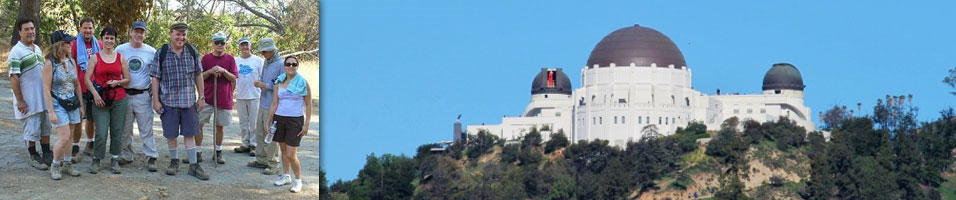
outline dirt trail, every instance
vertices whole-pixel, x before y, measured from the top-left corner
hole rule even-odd
[[[12,99],[13,97],[9,81],[4,73],[0,77],[0,199],[53,199],[57,198],[80,199],[318,199],[319,177],[319,125],[317,100],[308,135],[304,138],[298,153],[302,168],[303,181],[306,185],[300,193],[292,193],[288,191],[289,186],[278,187],[271,184],[278,176],[260,174],[261,170],[248,167],[244,164],[255,159],[247,154],[233,153],[232,149],[240,145],[238,125],[238,119],[234,114],[233,125],[226,128],[223,145],[226,164],[217,166],[211,161],[213,140],[211,126],[206,126],[204,142],[202,147],[204,162],[200,164],[211,178],[207,181],[201,181],[187,174],[187,165],[180,165],[180,172],[174,176],[169,176],[162,172],[169,163],[168,151],[160,126],[159,118],[155,117],[153,130],[160,157],[157,162],[161,169],[157,172],[146,172],[144,157],[140,149],[142,142],[138,136],[138,131],[134,131],[134,148],[137,153],[135,162],[121,167],[122,174],[114,175],[105,170],[96,175],[87,173],[91,158],[82,155],[82,162],[75,165],[83,174],[77,178],[66,175],[59,181],[52,180],[48,171],[39,171],[26,164],[27,154],[20,129],[19,121],[13,118]],[[180,157],[185,157],[181,138],[179,146]],[[58,136],[54,132],[52,141]]]

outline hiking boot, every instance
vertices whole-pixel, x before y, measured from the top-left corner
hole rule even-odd
[[[256,146],[251,146],[250,148],[249,155],[253,157],[255,157],[255,152]]]
[[[200,164],[190,164],[188,174],[193,176],[201,180],[208,180],[209,178],[204,172],[200,166],[198,165]]]
[[[262,164],[256,161],[252,161],[248,163],[247,162],[247,166],[255,168],[264,169],[269,167],[268,165]]]
[[[93,174],[97,174],[100,168],[99,164],[100,160],[101,159],[94,158],[92,161],[92,162],[89,169],[89,173]]]
[[[50,170],[51,174],[51,178],[54,180],[61,180],[62,176],[61,175],[61,171],[62,163],[56,163],[52,165]]]
[[[132,159],[120,158],[119,157],[118,162],[121,165],[126,165],[132,163],[133,161]]]
[[[302,179],[296,179],[298,180],[294,180],[293,179],[292,186],[290,189],[290,191],[294,193],[297,193],[302,190],[303,184],[301,180]]]
[[[157,170],[156,163],[155,165],[156,158],[154,158],[150,157],[147,162],[147,170],[150,172],[156,172]]]
[[[242,146],[234,148],[234,152],[237,153],[248,153],[250,150],[250,148],[245,146]]]
[[[119,161],[121,159],[115,158],[113,159],[111,159],[111,165],[110,163],[111,172],[114,174],[120,174],[119,167],[120,166]]]
[[[166,170],[166,174],[169,175],[175,175],[178,171],[179,163],[180,161],[181,160],[173,158],[175,159],[171,159],[170,163]]]
[[[219,164],[225,164],[225,162],[222,156],[222,151],[216,151],[213,157],[214,162],[218,163]]]
[[[262,173],[266,175],[274,175],[279,174],[280,170],[278,167],[270,167],[263,169]]]
[[[94,153],[94,143],[92,142],[88,142],[85,147],[83,153],[87,155],[92,157]]]
[[[33,155],[29,162],[30,165],[35,168],[42,171],[44,170],[48,170],[48,166],[41,163],[40,160],[40,156],[38,155]]]
[[[65,173],[75,177],[80,176],[80,172],[74,168],[72,163],[70,162],[64,162],[61,171]]]
[[[203,161],[201,156],[201,152],[197,152],[197,163],[201,163]],[[189,164],[189,160],[188,159],[184,159],[183,158],[182,163],[187,164]]]
[[[278,186],[282,186],[288,184],[292,182],[291,176],[287,174],[285,174],[279,176],[279,179],[274,182],[274,185]]]

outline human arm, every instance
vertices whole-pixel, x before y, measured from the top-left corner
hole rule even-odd
[[[272,95],[272,101],[270,106],[269,111],[266,118],[266,126],[270,126],[272,123],[274,117],[274,113],[275,113],[277,109],[278,99],[277,95]],[[265,133],[268,134],[270,130],[267,128],[262,129],[267,132]],[[279,86],[274,86],[277,87]]]
[[[196,89],[196,101],[197,111],[201,111],[205,105],[204,96],[204,78],[202,74],[203,73],[198,73],[197,72],[195,85]],[[200,69],[202,68],[198,69],[196,70],[202,70]]]
[[[98,107],[103,107],[105,104],[101,98],[92,81],[92,76],[95,69],[98,58],[93,56],[91,56],[84,78],[84,81],[88,89],[88,90],[92,95],[94,99],[94,104]]]
[[[52,84],[53,68],[52,63],[47,59],[44,63],[44,67],[42,71],[43,96],[44,104],[46,110],[51,112],[47,112],[49,121],[54,124],[58,123],[57,115],[53,110],[51,90]]]
[[[303,96],[304,100],[304,107],[305,112],[304,115],[305,117],[302,129],[298,135],[299,137],[303,137],[308,134],[310,122],[310,120],[312,113],[312,107],[313,107],[311,99],[311,91],[310,87],[308,83],[306,83],[307,96]]]

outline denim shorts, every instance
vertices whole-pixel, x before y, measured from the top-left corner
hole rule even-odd
[[[57,100],[53,99],[52,103],[54,112],[55,112],[58,119],[58,123],[51,125],[55,128],[64,126],[72,124],[80,124],[81,118],[79,111],[80,108],[75,109],[72,111],[66,111],[63,107],[58,104]]]

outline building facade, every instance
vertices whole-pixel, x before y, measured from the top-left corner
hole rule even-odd
[[[711,130],[716,130],[725,119],[737,116],[741,121],[752,119],[759,122],[773,121],[785,116],[811,131],[815,129],[809,110],[804,104],[802,76],[796,67],[787,63],[775,63],[764,76],[762,94],[723,94],[707,95],[693,89],[691,83],[692,73],[679,49],[668,37],[653,29],[636,25],[617,30],[604,37],[593,49],[586,65],[581,70],[581,86],[573,90],[569,79],[561,68],[551,69],[543,68],[532,81],[531,101],[521,116],[503,118],[501,124],[489,125],[470,125],[466,127],[467,134],[475,134],[482,129],[506,139],[519,139],[533,127],[544,128],[542,135],[546,141],[551,132],[563,131],[572,141],[600,139],[607,140],[613,145],[623,146],[629,141],[640,139],[654,133],[665,135],[674,133],[676,129],[694,121],[703,123]]]

